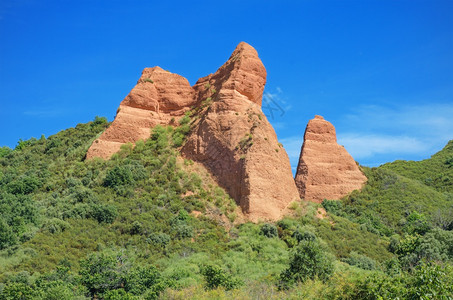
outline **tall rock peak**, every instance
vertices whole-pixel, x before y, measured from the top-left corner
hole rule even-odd
[[[111,125],[92,145],[88,151],[87,158],[100,157],[107,159],[114,153],[118,151],[123,143],[146,139],[150,136],[151,128],[158,124],[169,125],[173,116],[181,116],[190,109],[194,119],[191,130],[181,150],[182,155],[199,162],[206,167],[218,182],[240,206],[248,218],[253,221],[279,219],[290,202],[301,199],[292,176],[288,155],[278,142],[275,132],[261,110],[262,97],[266,79],[266,70],[254,48],[242,41],[236,48],[228,60],[214,73],[199,79],[192,88],[186,79],[157,67],[145,69],[137,84],[121,103],[116,117]]]
[[[240,43],[227,62],[223,65],[213,74],[198,80],[194,87],[198,103],[205,103],[208,99],[212,99],[212,103],[200,113],[200,117],[182,149],[183,155],[200,162],[216,177],[219,184],[225,188],[241,207],[244,213],[252,220],[278,220],[289,203],[300,199],[292,175],[288,157],[284,149],[279,144],[274,130],[261,110],[262,95],[266,81],[266,71],[254,48],[245,43]]]
[[[325,199],[338,199],[348,194],[354,190],[360,189],[367,179],[361,171],[354,160],[344,147],[337,144],[335,129],[333,125],[320,116],[315,116],[315,118],[309,121],[306,128],[298,166],[295,181],[301,197],[306,200],[318,202],[322,202]]]

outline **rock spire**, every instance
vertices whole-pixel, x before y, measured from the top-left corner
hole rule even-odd
[[[317,115],[314,119],[310,120],[306,128],[298,166],[295,181],[301,197],[306,200],[317,202],[321,202],[325,199],[333,200],[338,199],[363,186],[367,179],[351,156],[344,147],[337,144],[336,133],[334,126],[322,117]]]

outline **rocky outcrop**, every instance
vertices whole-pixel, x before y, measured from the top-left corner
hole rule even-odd
[[[183,155],[200,162],[216,177],[219,184],[225,188],[241,207],[244,213],[252,220],[275,220],[281,217],[283,211],[291,201],[300,199],[292,175],[289,160],[285,151],[278,142],[276,135],[272,127],[261,110],[262,96],[266,79],[266,71],[255,50],[249,45],[245,43],[240,43],[229,59],[217,72],[201,79],[194,86],[200,108],[199,117],[182,150]]]
[[[320,202],[326,199],[334,200],[342,197],[357,189],[360,189],[367,179],[351,156],[344,147],[337,144],[336,133],[333,125],[321,116],[315,116],[315,119],[310,120],[306,128],[298,166],[295,181],[301,197],[306,200]]]
[[[181,150],[183,155],[201,163],[207,168],[221,186],[225,188],[241,207],[250,220],[278,220],[290,202],[300,199],[293,179],[288,156],[278,140],[272,127],[261,110],[262,95],[266,81],[266,71],[255,49],[246,43],[240,43],[227,62],[213,74],[199,79],[193,87],[181,76],[165,71],[158,67],[144,70],[138,83],[121,103],[116,117],[111,126],[91,145],[86,158],[101,157],[107,159],[121,148],[122,144],[148,138],[152,127],[158,124],[170,124],[173,117],[182,115],[190,109],[193,120],[191,131]]]
[[[121,103],[119,107],[114,121],[100,137],[94,141],[87,153],[87,159],[98,157],[108,159],[119,150],[122,144],[130,142],[134,143],[141,139],[146,139],[150,136],[151,128],[158,124],[165,125],[169,124],[174,117],[181,116],[195,104],[194,91],[187,80],[182,76],[168,72],[158,67],[144,69],[141,76],[136,85]]]

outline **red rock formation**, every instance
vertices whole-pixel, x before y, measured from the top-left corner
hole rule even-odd
[[[199,114],[200,119],[195,125],[182,150],[183,155],[200,162],[216,177],[219,184],[225,188],[241,207],[251,220],[255,221],[259,219],[275,220],[281,217],[282,212],[291,201],[300,199],[294,182],[288,157],[284,149],[279,144],[275,133],[272,127],[261,110],[261,104],[263,91],[266,80],[266,71],[255,50],[249,45],[245,43],[240,43],[227,62],[215,73],[200,79],[194,86],[199,103],[206,103],[205,107]]]
[[[189,83],[184,77],[164,70],[158,67],[144,69],[141,76],[136,85],[121,103],[114,121],[100,137],[94,141],[87,153],[87,159],[98,157],[108,159],[119,150],[122,144],[130,142],[134,143],[140,139],[146,139],[150,136],[151,128],[158,124],[167,125],[174,116],[181,116],[195,104],[194,92]]]
[[[354,160],[343,146],[337,144],[335,128],[332,124],[320,116],[315,116],[315,118],[309,121],[305,133],[295,180],[297,186],[299,190],[300,196],[306,200],[321,202],[325,199],[338,199],[348,194],[354,190],[360,189],[367,179],[361,171]]]
[[[93,143],[87,154],[87,158],[97,157],[108,158],[119,149],[122,144],[148,138],[150,134],[150,129],[157,124],[168,124],[173,116],[180,116],[194,105],[193,116],[196,120],[184,146],[181,151],[184,156],[200,162],[211,172],[221,186],[225,188],[241,207],[250,220],[277,220],[291,201],[299,200],[299,195],[292,176],[289,160],[285,151],[278,142],[275,132],[261,110],[262,96],[266,79],[266,71],[255,49],[246,43],[240,43],[227,62],[213,74],[201,79],[191,88],[186,79],[178,75],[167,72],[157,67],[144,70],[142,76],[135,87],[120,105],[119,111],[112,125]]]

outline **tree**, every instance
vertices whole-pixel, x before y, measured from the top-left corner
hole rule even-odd
[[[112,205],[96,204],[92,204],[91,206],[90,204],[91,213],[90,211],[90,216],[95,219],[100,223],[113,223],[116,218],[118,214],[116,207]]]
[[[0,250],[4,249],[17,243],[17,239],[11,227],[1,218],[0,221]]]
[[[288,268],[280,274],[280,288],[288,288],[296,282],[303,282],[309,279],[313,279],[318,278],[325,281],[333,274],[333,259],[329,254],[325,252],[319,241],[301,240],[293,254]]]
[[[0,158],[5,156],[12,152],[12,148],[11,150],[9,147],[3,146],[5,147],[0,147]]]
[[[265,223],[261,228],[261,234],[269,238],[275,237],[278,236],[278,232],[277,227],[271,224]]]
[[[146,290],[158,284],[161,280],[161,275],[157,268],[151,265],[152,266],[139,266],[131,270],[125,277],[125,290],[135,295],[140,295]]]
[[[105,293],[107,291],[119,288],[124,284],[123,279],[127,271],[128,267],[125,263],[126,259],[121,253],[105,253],[95,253],[90,255],[87,259],[80,262],[81,269],[79,272],[82,284],[87,287],[92,297]]]
[[[407,221],[403,228],[403,230],[409,234],[416,234],[423,235],[430,230],[431,226],[428,222],[426,217],[425,215],[421,213],[413,212],[407,217]]]
[[[133,181],[133,175],[130,169],[124,166],[116,166],[109,172],[108,173],[104,181],[104,185],[108,187],[112,187],[113,188],[120,185],[131,184]]]
[[[435,264],[423,263],[418,266],[410,277],[407,283],[408,289],[407,299],[451,299],[453,296],[453,270],[451,266],[440,266]]]
[[[33,289],[28,285],[24,283],[18,282],[12,282],[8,284],[1,290],[0,291],[0,299],[9,300],[23,300],[34,299],[35,293]]]
[[[230,274],[225,272],[221,267],[214,265],[206,265],[201,268],[201,273],[204,277],[206,281],[206,288],[210,289],[214,289],[220,287],[224,287],[227,291],[233,289],[241,285],[241,281],[235,278]]]

